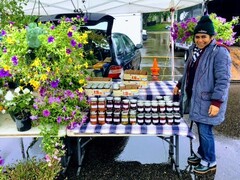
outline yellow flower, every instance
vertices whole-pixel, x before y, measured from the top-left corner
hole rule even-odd
[[[40,86],[40,83],[32,79],[31,79],[29,83],[33,86],[36,91]]]
[[[39,58],[36,58],[32,64],[32,66],[39,67],[41,64],[41,62]]]
[[[3,67],[5,71],[9,71],[10,70],[10,66],[6,65]]]
[[[40,80],[44,81],[47,80],[47,75],[46,74],[42,74],[40,78]]]
[[[81,93],[83,92],[83,88],[82,87],[77,90]]]
[[[69,62],[70,64],[73,62],[72,58],[69,58],[68,60],[68,64]]]
[[[79,84],[82,84],[86,81],[84,79],[80,79],[79,82]]]

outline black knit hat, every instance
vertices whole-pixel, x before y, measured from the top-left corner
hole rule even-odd
[[[198,33],[201,33],[210,35],[210,36],[215,34],[214,29],[213,23],[209,17],[210,16],[205,16],[207,15],[203,16],[202,16],[194,30],[194,35]]]

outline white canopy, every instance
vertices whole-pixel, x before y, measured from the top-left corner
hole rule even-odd
[[[112,14],[140,13],[152,12],[169,11],[172,7],[176,10],[195,5],[203,2],[203,0],[30,0],[25,7],[24,5],[24,12],[29,15],[48,15],[60,13],[69,13],[74,12],[74,10],[80,9],[84,12],[94,12]]]
[[[104,13],[112,15],[117,14],[137,13],[158,12],[168,11],[171,10],[171,25],[173,25],[174,17],[174,11],[180,9],[196,5],[204,2],[207,0],[30,0],[24,8],[25,14],[32,15],[48,15],[62,13],[71,13],[75,11],[73,10],[77,10],[80,12],[87,12]],[[171,38],[171,42],[172,46],[171,53],[172,75],[172,80],[174,80],[174,45],[173,38]]]

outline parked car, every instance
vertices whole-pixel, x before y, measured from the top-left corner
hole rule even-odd
[[[139,49],[143,46],[140,44],[135,45],[131,39],[126,35],[122,33],[112,33],[112,29],[114,21],[114,17],[105,14],[95,13],[85,13],[87,14],[79,13],[70,13],[68,14],[59,14],[39,17],[37,21],[44,22],[42,23],[49,21],[53,22],[57,24],[61,18],[65,17],[70,18],[80,16],[87,19],[86,23],[80,27],[80,31],[90,31],[102,36],[104,38],[99,41],[94,40],[96,39],[91,39],[91,35],[88,43],[85,48],[88,49],[92,49],[97,60],[96,64],[93,66],[95,75],[99,76],[115,78],[119,78],[122,72],[127,69],[140,69],[141,59],[141,54]]]

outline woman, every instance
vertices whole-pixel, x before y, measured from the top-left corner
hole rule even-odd
[[[196,153],[188,158],[188,163],[194,165],[194,173],[204,174],[210,172],[210,171],[215,172],[217,167],[215,151],[213,128],[216,125],[218,125],[224,121],[227,103],[230,79],[231,58],[228,49],[222,45],[217,44],[213,34],[215,34],[213,24],[211,20],[208,16],[202,16],[194,30],[194,43],[189,50],[189,56],[186,61],[184,73],[174,90],[174,95],[178,94],[181,88],[181,110],[182,114],[189,113],[189,119],[195,122],[198,128],[199,140],[199,146]]]

